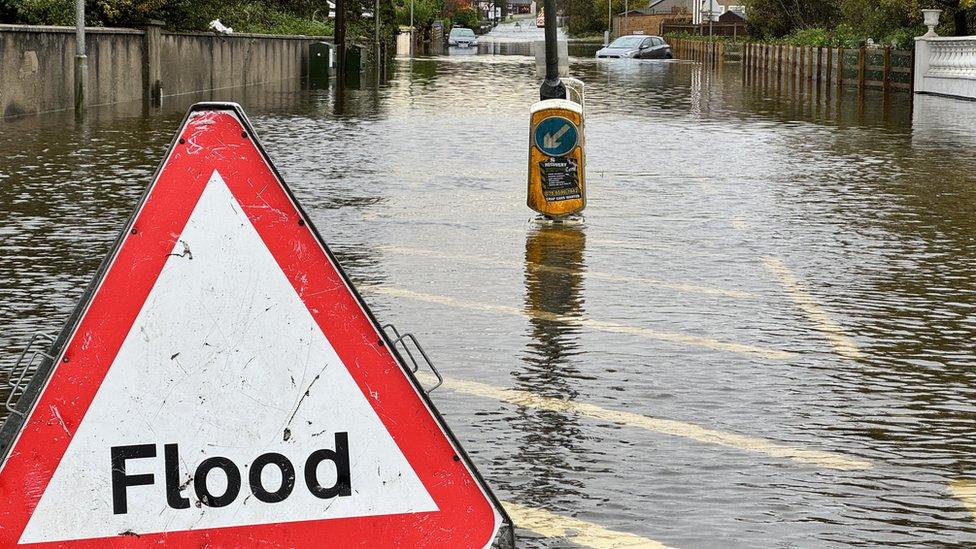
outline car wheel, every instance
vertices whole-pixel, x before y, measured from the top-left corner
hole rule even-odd
[[[673,54],[669,52],[665,55],[665,59],[669,60],[672,59],[673,59]]]

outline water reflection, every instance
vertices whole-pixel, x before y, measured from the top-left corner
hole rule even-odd
[[[946,485],[976,472],[976,382],[972,347],[976,326],[974,106],[970,103],[919,96],[913,122],[907,94],[819,89],[744,78],[738,66],[707,70],[696,63],[572,58],[571,71],[588,83],[587,135],[591,194],[586,227],[534,226],[525,234],[524,177],[528,106],[538,98],[538,80],[530,54],[485,42],[492,54],[400,59],[391,80],[343,90],[305,89],[290,83],[169,98],[147,115],[139,104],[94,108],[82,127],[61,113],[0,124],[0,353],[9,359],[36,328],[56,332],[133,207],[190,102],[214,99],[242,101],[274,161],[353,278],[449,298],[449,303],[369,296],[381,319],[410,321],[448,375],[560,398],[870,459],[874,469],[836,473],[786,460],[563,414],[537,412],[445,390],[434,399],[502,496],[682,547],[739,546],[974,546],[976,525]],[[554,320],[584,314],[596,321],[796,352],[799,360],[786,364],[638,334],[596,331]],[[762,260],[781,257],[810,296],[861,347],[866,359],[851,362],[832,352],[831,343]],[[702,287],[746,292],[744,299],[696,293]],[[389,247],[422,249],[439,255],[388,254]]]
[[[529,320],[529,343],[522,357],[522,368],[512,372],[516,388],[553,398],[575,400],[578,394],[576,385],[581,374],[573,359],[582,352],[578,344],[580,328],[559,320],[554,317],[581,317],[584,313],[583,285],[585,233],[581,225],[543,223],[530,229],[526,239],[524,268],[525,306]],[[516,457],[527,469],[527,483],[519,488],[528,500],[541,505],[552,505],[553,500],[572,501],[583,492],[585,486],[572,476],[573,453],[581,450],[583,437],[578,418],[572,415],[522,408],[511,421],[521,435]]]

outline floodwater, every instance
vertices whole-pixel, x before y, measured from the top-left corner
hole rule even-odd
[[[242,101],[273,159],[380,319],[416,333],[448,382],[432,397],[500,499],[674,547],[974,546],[976,536],[969,479],[976,479],[976,134],[976,104],[921,97],[912,115],[906,94],[825,97],[764,81],[746,81],[737,66],[714,70],[684,62],[601,62],[574,57],[571,72],[587,83],[588,205],[583,220],[566,224],[540,223],[525,206],[528,108],[538,95],[533,59],[486,40],[478,52],[397,60],[389,80],[375,87],[366,80],[344,94],[287,83],[197,97],[168,98],[161,111],[144,112],[140,105],[98,108],[84,124],[58,113],[0,123],[0,352],[5,369],[33,331],[57,333],[156,168],[189,102],[212,98]],[[564,547],[580,528],[559,534],[518,530],[523,547]]]

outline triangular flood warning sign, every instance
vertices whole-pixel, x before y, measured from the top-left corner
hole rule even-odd
[[[205,103],[193,108],[135,215],[64,335],[51,372],[28,411],[0,469],[0,547],[51,543],[75,546],[138,545],[250,546],[268,542],[282,546],[483,547],[490,545],[507,519],[418,386],[389,349],[389,344],[259,146],[239,106]]]

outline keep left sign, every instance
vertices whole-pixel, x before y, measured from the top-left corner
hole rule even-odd
[[[510,522],[382,331],[268,159],[240,107],[232,104],[199,104],[192,108],[135,213],[60,338],[51,368],[35,382],[33,402],[2,427],[9,439],[0,473],[0,546],[63,545],[89,547],[112,545],[247,546],[269,543],[290,547],[488,547],[510,532]]]

